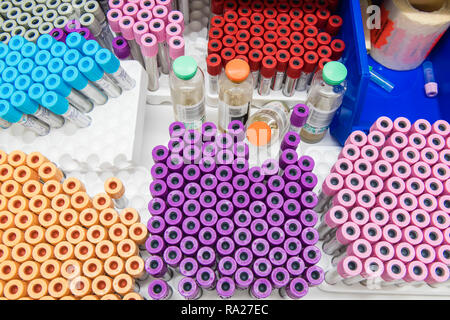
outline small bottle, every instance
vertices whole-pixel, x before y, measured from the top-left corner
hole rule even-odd
[[[218,94],[218,91],[219,77],[222,72],[222,62],[221,57],[217,54],[212,53],[208,55],[207,60],[207,72],[208,76],[207,76],[209,87],[209,93],[214,95]]]
[[[307,122],[300,132],[302,140],[308,143],[316,143],[322,140],[326,133],[330,125],[335,113],[342,103],[347,87],[346,76],[347,78],[347,69],[342,63],[333,61],[326,64],[323,69],[315,75],[309,92],[306,104],[310,110],[309,116]]]
[[[423,64],[423,68],[425,84],[424,86],[427,97],[431,98],[436,96],[438,93],[438,85],[435,79],[434,71],[432,63],[429,61],[425,61]]]
[[[205,119],[204,82],[204,75],[202,71],[198,66],[196,61],[191,56],[183,56],[176,59],[173,64],[173,68],[170,72],[170,82],[171,96],[174,110],[175,120],[185,123],[186,129],[200,129]]]
[[[277,63],[276,59],[272,56],[267,56],[263,58],[260,71],[260,81],[258,89],[258,93],[262,96],[266,96],[270,94],[270,89],[273,77],[275,76],[276,72]]]
[[[253,79],[250,73],[250,68],[248,63],[240,59],[233,59],[225,66],[225,73],[222,73],[219,80],[219,114],[218,116],[219,130],[225,132],[230,122],[234,120],[238,120],[245,124],[248,120],[250,108],[252,102],[253,90]]]
[[[50,127],[45,123],[32,116],[30,116],[19,111],[11,105],[8,101],[4,100],[0,100],[0,118],[1,118],[11,123],[15,123],[19,124],[32,131],[38,135],[42,136],[47,135],[50,131]]]

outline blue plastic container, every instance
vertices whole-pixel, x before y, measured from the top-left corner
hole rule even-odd
[[[343,145],[350,133],[356,130],[368,131],[375,120],[381,116],[387,116],[393,119],[403,115],[412,122],[422,118],[426,119],[432,123],[439,119],[444,119],[450,122],[450,32],[447,32],[431,53],[429,60],[433,63],[435,74],[439,87],[439,95],[435,98],[429,98],[425,95],[424,86],[424,78],[422,66],[410,71],[394,71],[386,68],[374,61],[366,52],[362,18],[359,1],[346,0],[342,1],[341,15],[344,20],[341,36],[346,44],[346,50],[343,56],[343,61],[348,69],[348,90],[344,99],[343,104],[336,114],[330,128],[332,135]],[[373,66],[374,70],[393,83],[396,87],[390,94],[370,80],[369,65]]]

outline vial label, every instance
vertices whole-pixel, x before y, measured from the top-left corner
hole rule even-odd
[[[103,77],[95,82],[96,85],[100,88],[109,96],[114,98],[119,97],[121,93],[119,88],[113,83],[104,75]]]
[[[17,122],[26,128],[30,129],[31,130],[37,134],[41,136],[47,135],[50,131],[50,127],[46,124],[39,120],[33,117],[25,115],[23,115],[23,117]]]
[[[9,128],[12,124],[9,122],[1,118],[0,119],[0,128],[5,129]]]
[[[245,124],[248,119],[250,107],[250,102],[239,106],[232,106],[227,104],[223,101],[219,101],[219,123],[220,127],[226,129],[231,121],[238,120]]]
[[[63,126],[65,121],[63,117],[57,115],[47,109],[40,106],[34,115],[34,116],[48,124],[51,128],[59,128]]]
[[[327,111],[318,110],[318,109],[314,107],[311,103],[306,103],[310,109],[309,117],[306,124],[304,125],[303,129],[310,133],[315,134],[320,134],[328,130],[334,116],[335,110]]]
[[[308,85],[311,81],[314,74],[314,73],[310,72],[312,73],[302,73],[299,79],[298,80],[296,90],[299,91],[304,91],[306,90]]]
[[[200,102],[194,105],[181,105],[179,104],[175,105],[175,114],[177,121],[180,121],[184,123],[187,129],[195,129],[193,130],[200,129],[205,120],[205,107],[204,98]]]
[[[119,67],[119,68],[115,73],[111,74],[114,79],[119,85],[121,87],[125,90],[130,90],[135,87],[136,83],[134,79],[130,77],[126,71],[121,67]]]
[[[257,88],[259,79],[259,70],[255,71],[254,72],[253,70],[252,75],[253,80],[254,88]]]
[[[92,119],[88,116],[82,113],[77,109],[69,105],[69,107],[67,111],[63,116],[70,121],[82,128],[87,127],[91,124]]]

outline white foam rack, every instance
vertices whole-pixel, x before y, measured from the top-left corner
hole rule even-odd
[[[92,119],[92,124],[86,128],[79,128],[68,121],[61,129],[54,129],[46,136],[38,136],[21,126],[16,124],[0,133],[0,148],[8,152],[19,149],[25,152],[38,151],[57,162],[63,171],[84,170],[107,170],[125,168],[137,162],[143,137],[145,96],[148,80],[146,73],[137,61],[123,61],[122,65],[125,69],[136,81],[136,86],[131,90],[123,92],[119,98],[109,99],[105,105],[95,107],[89,115]]]

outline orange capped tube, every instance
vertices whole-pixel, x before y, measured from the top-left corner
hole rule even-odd
[[[39,213],[38,220],[41,226],[44,226],[42,227],[47,228],[53,225],[59,224],[58,214],[55,210],[51,209],[46,209]]]
[[[1,194],[7,198],[11,198],[15,196],[22,196],[23,194],[22,189],[22,185],[17,182],[18,181],[12,180],[7,180],[1,185],[0,190]]]
[[[79,179],[73,177],[69,177],[62,183],[63,190],[66,194],[71,196],[72,195],[78,192],[84,192],[86,191],[85,187]]]
[[[104,263],[104,269],[106,273],[107,274],[112,277],[114,277],[124,272],[125,265],[123,260],[119,257],[115,256],[110,256]]]
[[[79,216],[79,220],[81,225],[87,228],[91,228],[90,227],[99,223],[99,215],[95,209],[91,208],[87,208],[82,211]]]
[[[0,244],[0,263],[6,260],[11,260],[11,249],[5,245],[4,244]]]
[[[57,168],[55,164],[51,162],[46,162],[40,166],[38,170],[38,173],[41,179],[45,182],[49,181],[50,180],[62,181],[64,177],[64,175],[62,171],[58,168]]]
[[[66,229],[59,225],[53,225],[48,228],[45,232],[45,238],[47,242],[53,245],[55,245],[59,243],[65,239],[65,237]]]
[[[99,193],[94,197],[92,202],[93,204],[94,209],[100,211],[104,210],[108,208],[114,208],[114,205],[112,199],[105,193]]]
[[[29,297],[35,300],[37,300],[41,298],[46,295],[47,295],[48,291],[48,284],[49,284],[48,280],[40,278],[32,280],[28,284],[27,289],[27,293]]]
[[[18,167],[22,165],[26,165],[26,161],[27,155],[23,152],[19,150],[14,150],[16,151],[12,151],[8,156],[8,164],[15,168]]]
[[[0,229],[2,230],[6,230],[15,226],[15,221],[14,223],[15,217],[11,212],[7,211],[3,211],[1,212],[0,213]]]
[[[105,295],[113,293],[112,284],[112,280],[109,276],[101,275],[97,277],[92,281],[92,289],[94,294],[98,296],[105,296]]]
[[[83,263],[82,269],[84,276],[93,279],[100,275],[104,273],[103,268],[103,262],[100,260],[96,258],[92,258],[87,260]]]
[[[86,209],[92,207],[92,202],[89,196],[86,192],[81,191],[72,195],[71,200],[71,205],[76,211],[81,212]]]
[[[121,223],[122,223],[128,227],[136,223],[140,222],[140,218],[139,214],[135,209],[131,208],[126,208],[121,211],[119,216]]]
[[[35,225],[37,226],[32,226],[25,230],[24,238],[26,242],[34,246],[45,241],[45,229],[40,226]]]
[[[59,194],[54,197],[51,202],[51,205],[54,210],[58,212],[62,212],[64,210],[71,208],[70,197],[64,194]]]
[[[125,239],[120,241],[117,245],[117,249],[118,255],[124,259],[127,259],[139,253],[139,250],[137,246],[132,240],[128,239]]]
[[[23,212],[17,214],[14,218],[14,222],[16,227],[22,230],[26,230],[30,227],[35,225],[39,225],[38,218],[39,217],[29,211],[21,211]]]
[[[92,257],[93,257],[95,253],[95,249],[94,245],[89,242],[86,241],[82,241],[75,246],[75,256],[78,260],[83,261],[87,260]]]
[[[16,279],[9,281],[5,284],[3,292],[3,295],[9,300],[17,300],[27,295],[26,289],[26,285],[20,280]]]
[[[116,248],[114,244],[111,241],[107,240],[103,240],[96,245],[95,249],[95,253],[99,259],[104,260],[105,260],[116,253]]]
[[[79,300],[98,300],[100,299],[96,296],[94,295],[87,295],[83,297]]]
[[[69,283],[67,279],[61,277],[57,277],[53,279],[49,282],[48,289],[48,293],[53,297],[57,299],[59,299],[65,296],[70,295]]]
[[[121,300],[121,298],[116,294],[108,294],[104,296],[100,299],[103,300]]]
[[[50,199],[52,199],[58,195],[62,193],[62,187],[61,183],[55,180],[50,180],[46,182],[45,182],[43,186],[43,194]]]
[[[7,163],[8,159],[8,155],[5,151],[1,150],[0,151],[0,165]]]
[[[34,212],[34,213],[38,214],[44,210],[50,208],[51,204],[50,200],[46,197],[42,195],[38,195],[34,197],[29,201],[29,205],[30,211]]]
[[[71,291],[74,296],[79,297],[83,297],[90,294],[92,291],[91,284],[91,280],[86,277],[82,276],[81,276],[72,280],[69,284],[70,291]]]
[[[67,241],[74,245],[86,240],[87,239],[86,234],[86,229],[78,225],[76,225],[69,228],[66,233],[66,237]]]
[[[41,165],[49,161],[48,159],[39,152],[31,152],[33,153],[28,154],[26,158],[26,165],[32,169],[37,171]]]
[[[2,164],[4,165],[0,165],[0,182],[3,182],[8,180],[12,180],[13,178],[14,169],[11,165],[7,164]]]
[[[2,240],[5,245],[9,247],[13,247],[20,243],[24,241],[24,234],[20,229],[16,228],[10,228],[6,230],[5,230],[2,236]]]
[[[115,210],[111,208],[106,208],[108,209],[105,209],[100,212],[99,219],[100,223],[107,228],[109,228],[113,225],[119,222],[119,216],[116,210]]]
[[[104,184],[104,188],[107,195],[111,198],[112,198],[115,204],[115,207],[121,209],[125,208],[128,204],[128,200],[125,196],[125,189],[123,184],[121,180],[117,178],[113,177],[108,179],[107,179]]]
[[[32,256],[34,260],[40,263],[42,263],[47,260],[53,258],[53,248],[50,244],[46,243],[38,243],[33,249]]]
[[[135,292],[129,292],[131,293],[127,293],[123,298],[123,300],[145,300],[141,295]]]
[[[126,226],[124,224],[120,223],[115,223],[117,224],[112,225],[109,230],[108,233],[110,238],[112,242],[116,244],[123,240],[127,238],[128,234],[128,230]]]
[[[16,214],[29,209],[28,203],[28,199],[22,196],[14,196],[8,200],[8,210],[13,213]]]
[[[80,261],[74,259],[70,259],[65,261],[64,261],[61,267],[61,275],[66,279],[70,280],[81,275],[82,269],[82,265]]]
[[[61,262],[55,259],[50,259],[45,261],[41,264],[40,271],[42,277],[46,279],[51,280],[59,276],[61,268]]]
[[[19,265],[17,262],[10,260],[6,260],[1,263],[0,264],[0,280],[7,281],[18,278],[18,271]]]
[[[115,292],[122,296],[123,296],[130,292],[139,291],[139,286],[131,276],[127,274],[121,274],[117,276],[116,276],[113,281],[113,288]]]
[[[13,260],[19,263],[22,263],[26,261],[31,260],[33,247],[27,243],[21,242],[12,248],[11,252],[11,256]]]
[[[0,195],[0,211],[8,210],[7,209],[8,203],[8,199],[3,195]]]
[[[42,195],[42,189],[43,185],[39,182],[35,180],[29,180],[23,184],[22,191],[24,196],[30,199],[38,195]]]
[[[28,282],[39,277],[40,275],[40,264],[34,261],[29,260],[21,264],[18,270],[18,276],[24,281]]]
[[[108,235],[107,230],[103,227],[99,225],[94,225],[89,228],[86,235],[89,242],[93,244],[97,244],[102,241],[108,239]]]
[[[145,225],[141,223],[134,223],[129,229],[129,238],[133,240],[136,244],[138,244],[140,248],[145,249],[145,242],[147,238],[148,234],[148,231]]]
[[[127,259],[125,263],[125,269],[128,274],[132,277],[138,280],[144,280],[150,275],[146,272],[145,268],[145,264],[144,261],[140,256],[136,255]]]
[[[24,165],[21,165],[14,170],[13,176],[14,180],[21,184],[23,184],[28,181],[31,180],[39,181],[39,177],[36,171]]]
[[[66,209],[62,211],[59,216],[59,221],[62,226],[67,229],[73,226],[78,224],[79,221],[78,212],[72,209]]]
[[[65,261],[73,258],[74,256],[74,245],[67,241],[61,241],[55,246],[54,250],[54,254],[55,258],[61,261]]]

